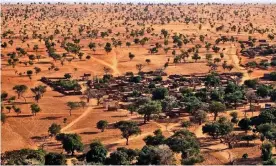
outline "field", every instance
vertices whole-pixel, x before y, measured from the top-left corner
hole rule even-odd
[[[169,75],[206,75],[214,71],[218,73],[232,73],[239,72],[243,74],[240,84],[249,79],[258,79],[276,70],[275,66],[271,65],[266,68],[247,66],[248,62],[255,61],[259,63],[264,60],[271,64],[276,53],[266,56],[257,56],[250,58],[243,55],[241,51],[250,47],[241,48],[241,41],[250,41],[249,37],[255,39],[254,46],[258,46],[263,40],[271,46],[276,45],[276,40],[267,36],[275,34],[276,24],[276,7],[273,3],[269,5],[255,4],[233,5],[212,4],[190,5],[169,5],[160,4],[156,5],[136,4],[33,4],[29,5],[13,4],[1,5],[1,25],[2,29],[1,52],[1,92],[7,92],[9,97],[16,96],[16,100],[10,101],[5,100],[0,103],[4,106],[1,111],[8,117],[2,125],[1,153],[24,148],[38,149],[42,148],[47,151],[65,153],[60,142],[49,136],[48,129],[51,124],[55,123],[61,125],[63,133],[76,133],[80,135],[84,145],[84,153],[89,150],[89,143],[96,139],[101,141],[107,148],[109,152],[115,151],[117,147],[137,148],[141,149],[145,144],[143,138],[148,135],[152,135],[156,129],[161,129],[166,137],[173,135],[174,131],[181,128],[181,120],[188,120],[191,115],[187,113],[176,118],[169,118],[165,120],[152,120],[146,124],[140,125],[141,135],[130,137],[129,145],[125,145],[125,139],[122,138],[120,131],[110,125],[122,120],[131,120],[143,123],[143,116],[136,112],[132,115],[127,109],[119,109],[115,111],[107,111],[102,102],[98,106],[95,97],[84,106],[71,111],[71,116],[66,102],[72,101],[76,102],[83,101],[82,95],[63,95],[47,85],[46,90],[40,100],[36,102],[30,89],[40,85],[46,85],[40,81],[41,77],[62,77],[69,72],[73,79],[79,79],[85,74],[91,74],[90,79],[100,78],[107,73],[114,77],[125,75],[128,71],[136,74],[141,70],[136,66],[140,64],[142,72],[161,70],[168,74],[162,78],[167,80]],[[262,142],[258,139],[248,147],[242,144],[236,148],[229,149],[227,145],[201,132],[204,124],[193,124],[188,128],[199,140],[202,154],[205,160],[201,164],[219,165],[233,162],[237,164],[261,164],[261,152],[260,147]],[[245,112],[249,111],[249,103],[235,108],[228,108],[226,112],[219,114],[231,119],[230,113],[237,110],[239,120],[244,117]],[[13,88],[17,85],[26,85],[29,89],[19,99]],[[109,124],[108,128],[102,133],[95,124],[100,120],[106,120]],[[37,103],[42,110],[34,116],[31,111],[30,104]],[[73,43],[79,47],[77,51],[66,49],[66,43]],[[5,108],[13,105],[21,109],[20,113]],[[79,81],[83,94],[87,87],[85,81]],[[173,36],[183,34],[180,42],[174,42]],[[112,50],[105,49],[107,41],[112,44]],[[15,52],[18,61],[14,62],[10,54]],[[213,114],[208,113],[207,121],[213,121]],[[260,115],[257,110],[253,115],[249,112],[247,113],[249,117]],[[217,39],[223,39],[223,37],[234,40],[221,41],[216,43]],[[241,158],[246,152],[249,156],[247,160]],[[219,47],[219,52],[212,49],[213,45]],[[35,67],[40,68],[41,72],[35,73]],[[88,47],[91,42],[95,43],[94,47]],[[183,56],[183,52],[188,52],[188,57]],[[223,68],[223,63],[227,63],[228,68]],[[207,43],[211,44],[210,49],[206,48]],[[212,54],[211,61],[206,54]],[[265,103],[261,102],[260,107],[264,108]],[[271,81],[271,85],[275,87],[275,81]],[[46,40],[52,45],[47,47]],[[53,55],[49,48],[54,48]],[[188,51],[196,48],[196,51]],[[135,55],[131,59],[130,54]],[[235,133],[241,132],[239,129]],[[158,51],[154,52],[155,47]],[[33,71],[30,75],[29,70]]]

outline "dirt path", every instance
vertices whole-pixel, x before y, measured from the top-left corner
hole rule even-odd
[[[210,145],[206,147],[202,148],[202,150],[208,152],[213,156],[223,163],[225,163],[225,161],[229,162],[229,163],[233,161],[234,159],[234,155],[228,149],[227,145],[223,144],[224,143],[218,143],[220,144]],[[202,131],[202,126],[205,124],[203,124],[199,126],[198,127],[194,132],[197,138],[207,138],[207,137]],[[223,161],[220,160],[222,159]]]
[[[248,74],[246,69],[240,66],[239,61],[239,59],[236,53],[237,49],[236,50],[236,45],[235,47],[232,43],[230,47],[228,47],[228,48],[226,52],[226,53],[231,61],[232,61],[232,63],[235,69],[239,72],[243,73],[242,83],[243,82],[246,80],[250,79],[249,75]]]
[[[113,70],[113,74],[121,75],[121,72],[118,70],[117,65],[118,64],[117,59],[117,53],[116,51],[116,56],[111,56],[113,57],[112,62],[113,64],[112,65],[100,59],[98,59],[92,56],[91,59],[95,60],[95,61],[108,67],[112,69]]]
[[[62,134],[63,133],[67,133],[71,131],[69,130],[70,131],[65,131],[68,129],[78,122],[88,114],[92,109],[91,107],[88,107],[81,115],[66,126],[61,129]]]

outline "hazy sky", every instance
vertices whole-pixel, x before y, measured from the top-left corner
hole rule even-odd
[[[8,3],[6,2],[15,3],[20,2],[24,3],[35,2],[72,2],[70,3],[77,2],[116,2],[121,2],[125,3],[130,2],[134,2],[151,3],[177,3],[181,2],[190,3],[194,3],[199,2],[199,3],[203,2],[204,3],[208,2],[225,3],[264,3],[275,3],[276,5],[276,0],[1,0],[1,3]]]

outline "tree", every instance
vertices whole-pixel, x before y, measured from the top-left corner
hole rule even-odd
[[[270,123],[275,122],[276,118],[276,110],[272,108],[271,109],[267,109],[262,111],[259,115],[259,119],[261,120],[261,123]]]
[[[220,102],[213,101],[209,106],[209,111],[214,114],[214,120],[215,122],[218,115],[218,113],[223,112],[226,110],[226,106]]]
[[[129,59],[131,60],[136,56],[130,52],[129,53]]]
[[[272,150],[273,146],[270,142],[266,142],[262,144],[261,148],[262,156],[261,156],[263,161],[266,161],[271,160],[273,153],[272,155]]]
[[[256,94],[260,97],[264,98],[268,96],[269,94],[269,87],[264,85],[260,85],[257,89]]]
[[[48,153],[45,157],[45,165],[66,165],[66,156],[62,154],[57,153],[53,153],[52,152]]]
[[[83,52],[79,52],[78,55],[78,56],[81,61],[84,54]]]
[[[25,149],[23,149],[19,150],[7,151],[1,155],[1,164],[8,165],[43,165],[45,162],[45,153],[43,150],[39,149],[39,150]]]
[[[150,65],[148,64],[152,61],[149,59],[147,59],[145,60],[148,65]]]
[[[23,96],[23,95],[28,89],[29,88],[25,85],[17,85],[13,87],[13,90],[17,93],[18,97],[19,100],[21,96],[22,97],[25,99]]]
[[[250,141],[252,141],[258,138],[257,135],[253,134],[254,135],[245,135],[241,137],[241,140],[243,140],[247,142],[247,145],[249,145]]]
[[[87,102],[88,104],[91,98],[96,98],[97,100],[97,105],[101,104],[100,103],[101,98],[106,94],[102,91],[100,90],[91,89],[87,89],[84,93],[87,100]]]
[[[66,73],[65,75],[64,73],[64,78],[69,79],[73,76],[72,75],[68,73]]]
[[[81,152],[82,150],[83,152],[83,143],[81,141],[81,137],[79,135],[75,134],[59,134],[56,136],[57,140],[58,140],[62,141],[63,148],[69,155],[71,152],[72,157],[74,155],[75,151]]]
[[[136,64],[136,68],[138,71],[138,73],[140,73],[144,67],[144,65],[142,64]]]
[[[97,122],[97,128],[101,130],[101,132],[104,132],[105,128],[107,128],[108,124],[108,122],[104,120],[101,120]]]
[[[111,152],[109,159],[108,157],[105,164],[114,165],[130,165],[131,163],[129,162],[127,153],[120,151],[116,151],[112,153]]]
[[[27,75],[31,81],[32,78],[31,75],[32,77],[33,71],[31,70],[27,70]]]
[[[108,158],[107,159],[105,164],[111,164],[115,165],[121,163],[130,163],[127,165],[133,164],[134,161],[139,154],[139,151],[135,149],[136,150],[130,149],[128,149],[123,147],[119,147],[116,152],[120,152],[118,153],[113,155]]]
[[[173,151],[166,145],[160,145],[158,146],[144,146],[140,152],[137,160],[137,164],[140,165],[174,165],[176,161],[174,155]]]
[[[212,58],[212,54],[206,54],[206,58],[209,62]]]
[[[30,107],[33,115],[36,116],[37,113],[41,111],[41,108],[36,104],[32,104]]]
[[[13,107],[14,110],[17,114],[17,116],[20,112],[21,114],[21,109],[19,108]]]
[[[126,140],[126,145],[128,145],[129,137],[133,135],[137,135],[141,133],[141,129],[138,126],[136,122],[128,121],[120,121],[115,124],[115,127],[121,130],[123,138],[127,139]]]
[[[271,40],[275,39],[274,38],[274,34],[268,34],[268,36],[267,37]]]
[[[161,101],[162,107],[162,111],[167,112],[172,110],[172,109],[177,107],[178,105],[177,101],[178,102],[176,97],[172,96],[167,96]]]
[[[230,103],[234,103],[235,105],[235,109],[237,109],[237,103],[242,100],[243,96],[243,95],[242,91],[238,90],[237,90],[232,93],[227,93],[225,96],[225,101],[229,102]]]
[[[90,42],[88,46],[90,49],[91,51],[93,48],[95,54],[96,44],[97,43]]]
[[[156,146],[159,145],[164,144],[165,140],[165,137],[163,135],[161,130],[159,129],[158,129],[154,131],[154,136],[150,135],[147,136],[143,139],[147,146],[148,145]]]
[[[76,109],[77,107],[78,109],[78,103],[76,102],[67,102],[67,105],[69,108],[70,117],[71,115],[72,110]]]
[[[238,113],[236,112],[231,112],[230,115],[232,117],[231,122],[235,124],[239,122],[238,115]]]
[[[30,55],[28,56],[30,61],[36,60],[34,59],[36,58],[35,55]]]
[[[276,101],[276,89],[273,89],[270,93],[270,100],[274,102]]]
[[[181,153],[182,159],[187,159],[191,157],[198,156],[200,152],[200,146],[198,141],[195,135],[189,131],[185,129],[181,130],[179,130],[174,133],[171,137],[167,138],[166,143],[170,148],[173,151],[179,153]]]
[[[161,112],[162,111],[162,107],[160,102],[158,101],[151,101],[149,102],[144,104],[139,107],[138,112],[140,114],[144,115],[144,123],[146,123],[146,121],[150,121],[150,116],[153,114],[157,114]]]
[[[6,118],[7,118],[5,114],[1,112],[1,122],[4,124],[6,122]]]
[[[13,108],[10,106],[6,106],[5,108],[7,109],[10,114],[10,110]]]
[[[258,80],[256,79],[252,79],[250,80],[251,79],[247,80],[244,81],[244,85],[248,86],[247,87],[255,89],[258,83]]]
[[[129,47],[131,46],[131,43],[130,42],[126,42],[126,46]]]
[[[55,123],[51,123],[53,124],[49,127],[48,132],[49,132],[51,136],[55,136],[60,133],[61,129],[61,126]]]
[[[100,141],[94,140],[96,141],[93,141],[90,145],[90,149],[86,154],[86,160],[88,163],[99,164],[103,164],[105,162],[107,153],[108,152],[106,148],[104,146]]]
[[[41,68],[37,67],[34,67],[34,68],[36,75],[41,72]]]
[[[157,88],[152,91],[152,99],[155,100],[161,100],[165,98],[168,94],[168,89],[167,88],[159,87],[161,88]]]
[[[197,62],[197,60],[201,59],[201,58],[198,53],[195,53],[192,57],[193,60],[194,58],[195,62]]]
[[[269,75],[270,81],[276,81],[276,72],[271,72]]]
[[[166,55],[170,49],[170,47],[166,47],[163,49],[165,53]]]
[[[40,98],[41,100],[41,98],[46,91],[46,88],[48,87],[41,85],[38,86],[33,88],[31,88],[31,90],[34,94],[34,98],[37,102],[37,104]]]
[[[199,109],[200,109],[203,104],[198,98],[194,96],[189,96],[188,93],[186,97],[185,94],[182,100],[182,103],[183,101],[186,107],[185,110],[190,113],[193,114]]]
[[[112,51],[112,48],[110,43],[108,42],[107,42],[104,48],[107,54]]]
[[[216,87],[220,84],[220,79],[217,73],[212,72],[212,73],[207,75],[204,80],[205,82],[205,86],[206,84],[207,88],[211,86]]]
[[[8,93],[4,91],[4,92],[1,93],[1,101],[3,101],[7,99],[8,95]]]
[[[276,159],[275,158],[265,161],[264,160],[262,164],[265,165],[276,165]]]
[[[228,121],[223,118],[219,118],[221,119],[215,122],[205,124],[202,128],[203,133],[206,133],[214,138],[220,138],[218,137],[224,136],[230,134],[233,130],[233,125],[232,123]]]
[[[244,118],[239,121],[238,125],[241,129],[246,131],[246,133],[249,132],[247,131],[251,129],[250,125],[251,127],[251,122],[249,118]]]
[[[250,111],[252,111],[252,116],[253,114],[254,109],[252,109],[252,102],[258,99],[257,98],[257,97],[254,91],[247,91],[246,93],[246,97],[250,104]]]
[[[261,124],[258,126],[257,126],[256,130],[257,128],[257,132],[261,133],[261,135],[265,138],[272,136],[271,134],[275,133],[276,131],[276,126],[275,124],[267,123],[263,123],[265,124]]]
[[[194,116],[190,118],[191,121],[195,123],[198,123],[200,125],[207,120],[207,113],[206,112],[202,110],[197,110],[199,111],[194,111],[196,112],[192,115]]]

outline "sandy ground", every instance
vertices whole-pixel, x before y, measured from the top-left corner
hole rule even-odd
[[[150,33],[145,33],[144,37],[148,37],[149,41],[143,46],[132,43],[135,37],[127,37],[126,27],[133,30],[143,28],[137,25],[137,21],[128,21],[129,25],[122,24],[124,19],[118,17],[122,15],[129,16],[130,12],[122,11],[115,13],[107,11],[115,6],[104,7],[100,5],[89,6],[91,12],[82,5],[60,5],[49,9],[42,20],[38,21],[35,17],[40,15],[40,11],[24,20],[23,15],[8,20],[5,24],[1,20],[3,33],[11,28],[15,33],[13,44],[1,49],[1,74],[1,91],[6,91],[11,96],[16,95],[12,89],[15,85],[24,84],[30,88],[44,84],[38,80],[43,76],[52,77],[59,77],[70,72],[74,78],[78,78],[85,73],[89,73],[94,77],[103,75],[103,67],[111,68],[111,74],[118,76],[130,71],[137,73],[136,64],[144,64],[143,71],[149,71],[162,68],[169,58],[169,65],[164,71],[169,74],[181,74],[210,73],[205,56],[206,52],[213,54],[213,59],[220,57],[219,53],[214,53],[211,48],[208,52],[204,47],[204,43],[199,40],[198,35],[207,35],[204,40],[213,44],[219,36],[233,36],[241,40],[248,40],[248,32],[217,31],[208,24],[202,24],[202,29],[198,29],[199,24],[176,22],[167,23],[162,25],[159,21],[161,17],[145,22],[145,27],[151,27],[155,30]],[[83,141],[86,145],[95,139],[101,140],[111,152],[120,146],[125,146],[125,140],[121,138],[120,130],[110,128],[102,133],[96,127],[96,123],[100,120],[107,120],[110,124],[122,120],[139,120],[143,119],[138,115],[130,115],[125,109],[114,112],[108,112],[101,107],[93,100],[84,108],[73,110],[72,116],[69,116],[69,111],[66,105],[67,101],[80,101],[80,96],[64,96],[47,86],[47,91],[38,103],[42,111],[35,116],[31,116],[30,104],[35,102],[29,89],[24,95],[27,100],[26,104],[23,99],[16,99],[15,104],[22,109],[22,113],[18,115],[12,111],[2,110],[8,117],[6,123],[2,125],[2,152],[10,150],[25,148],[37,148],[43,146],[45,150],[62,152],[61,145],[52,138],[42,138],[48,135],[48,128],[53,123],[61,124],[63,133],[77,133],[81,135]],[[216,27],[224,23],[226,27],[231,27],[227,24],[245,26],[252,21],[253,25],[259,28],[264,28],[268,27],[275,28],[275,23],[269,23],[275,13],[275,5],[266,6],[266,13],[262,13],[262,6],[245,5],[239,6],[212,6],[201,6],[197,8],[193,6],[179,6],[184,14],[190,15],[195,12],[199,12],[197,17],[211,18],[216,25]],[[81,49],[84,54],[82,61],[77,58],[70,62],[65,61],[64,65],[48,57],[44,42],[37,39],[28,38],[24,44],[20,38],[20,30],[26,29],[26,34],[31,36],[34,31],[47,34],[52,34],[58,25],[63,33],[68,35],[67,28],[71,27],[71,33],[79,36]],[[210,144],[201,149],[206,161],[202,164],[224,164],[241,157],[246,152],[252,160],[260,156],[260,151],[258,146],[227,149],[225,145],[213,140],[202,134],[201,127],[195,125],[190,130],[194,132],[202,144]],[[219,52],[225,55],[218,64],[217,72],[229,72],[222,69],[221,64],[225,61],[234,66],[232,72],[242,72],[244,76],[242,81],[251,78],[256,78],[275,69],[271,68],[267,70],[256,69],[249,76],[246,69],[240,66],[251,60],[241,56],[239,52],[240,48],[237,42],[225,42],[217,45],[225,50]],[[198,44],[203,45],[199,50],[200,59],[196,62],[190,57],[186,59],[186,63],[174,64],[172,52],[173,48],[179,55],[180,48],[174,48],[171,38],[174,32],[196,37],[195,41],[182,46],[181,50],[186,50]],[[145,125],[140,125],[143,134],[131,137],[129,148],[140,148],[144,146],[143,138],[159,128],[163,131],[166,136],[170,136],[175,128],[179,128],[179,123],[166,124],[152,121]],[[8,65],[7,53],[14,52],[17,46],[24,48],[28,54],[41,55],[41,60],[34,60],[34,65],[17,64],[14,68]],[[92,39],[84,35],[78,35],[79,25],[93,25],[87,30],[96,29],[103,31],[112,30],[112,35],[103,38]],[[172,48],[166,54],[161,47],[157,54],[149,54],[148,49],[158,42],[163,45],[164,38],[151,34],[160,34],[161,29],[169,30],[170,34],[168,46]],[[97,46],[95,52],[88,48],[89,41],[104,44],[111,41],[112,37],[122,40],[122,46],[114,47],[111,52],[107,54],[102,46]],[[58,34],[54,38],[56,53],[61,54],[66,52],[59,42],[65,38]],[[33,70],[34,67],[40,67],[42,71],[33,75],[31,80],[26,76],[20,76],[14,72],[25,74],[26,70]],[[173,10],[177,16],[182,14],[172,6],[166,7],[162,6],[164,13],[161,15],[170,15]],[[252,15],[247,20],[238,16],[233,16],[233,12],[238,9],[243,15],[247,9]],[[224,13],[224,20],[215,20],[210,16],[212,12],[217,14]],[[4,14],[17,6],[7,5],[2,7]],[[267,34],[261,35],[255,31],[251,36],[260,39],[266,38]],[[155,6],[150,9],[150,14],[155,15],[160,8]],[[48,70],[51,62],[58,67],[58,71]],[[19,61],[28,61],[28,56],[22,56]],[[133,53],[135,56],[131,61],[128,56],[129,52]],[[37,52],[32,49],[36,43],[39,48]],[[60,11],[66,11],[67,15],[60,16]],[[125,46],[126,41],[132,42],[130,47]],[[9,38],[3,38],[1,42],[9,42]],[[85,55],[91,55],[91,59],[85,60]],[[134,10],[132,6],[124,5],[128,9]],[[144,10],[144,6],[138,6],[138,10]],[[145,63],[146,58],[151,60],[150,64]],[[74,11],[78,11],[79,15],[75,16]],[[67,118],[67,122],[63,123],[63,118]],[[276,44],[274,39],[270,44]],[[200,11],[207,10],[207,14]],[[83,19],[76,20],[77,16]],[[114,34],[121,33],[119,37]],[[242,110],[239,116],[243,116]],[[38,9],[43,7],[39,4]],[[74,55],[69,53],[70,57]]]

